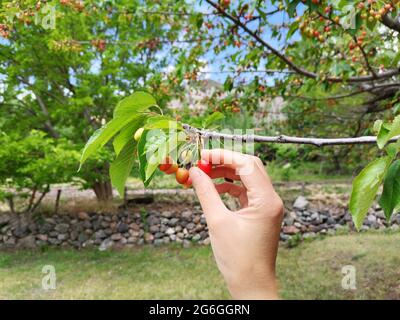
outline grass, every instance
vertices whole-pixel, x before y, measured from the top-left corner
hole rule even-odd
[[[116,299],[120,298],[135,299],[225,299],[230,298],[222,279],[215,265],[210,247],[195,247],[184,249],[172,246],[158,248],[146,247],[119,251],[101,252],[93,250],[50,249],[39,251],[0,252],[0,299]],[[400,299],[400,257],[398,253],[400,249],[400,234],[364,233],[331,237],[304,243],[293,249],[281,248],[278,259],[278,273],[282,297],[286,299]],[[49,264],[56,266],[57,289],[47,291],[41,290],[42,267]],[[346,265],[352,265],[356,267],[357,290],[349,291],[341,288],[342,275],[341,268]]]

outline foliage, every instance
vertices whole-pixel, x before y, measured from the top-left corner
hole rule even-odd
[[[190,150],[195,155],[190,161],[194,163],[198,158],[198,150],[202,147],[199,139],[196,135],[194,140],[190,139],[190,135],[185,132],[181,123],[169,117],[151,111],[152,107],[159,108],[154,98],[149,93],[138,91],[118,103],[114,111],[114,116],[112,120],[96,131],[93,134],[87,142],[80,159],[80,166],[93,154],[106,144],[110,139],[114,138],[113,143],[116,158],[110,166],[110,175],[112,183],[122,196],[126,181],[130,174],[134,165],[134,155],[136,155],[139,165],[139,174],[146,188],[153,178],[157,168],[169,154],[175,162],[182,162],[182,159],[178,159],[183,150]],[[203,128],[214,128],[217,123],[223,119],[223,115],[217,112],[206,117],[203,121]],[[133,139],[134,134],[140,127],[144,130],[138,142]]]
[[[400,194],[398,188],[400,181],[400,175],[396,174],[398,170],[398,161],[394,161],[400,151],[400,139],[392,145],[385,146],[389,140],[400,133],[400,116],[397,116],[392,123],[384,123],[380,120],[375,126],[378,132],[377,145],[386,152],[386,156],[378,158],[365,167],[357,177],[353,180],[353,188],[350,201],[350,208],[356,228],[360,229],[363,221],[370,207],[374,201],[380,185],[384,182],[384,187],[380,202],[384,209],[387,220],[391,218],[393,211],[397,208],[400,203]]]
[[[8,199],[12,210],[17,209],[12,207],[14,203],[13,200],[16,195],[23,198],[30,198],[25,210],[29,212],[34,211],[40,203],[43,197],[49,190],[52,184],[59,183],[71,182],[76,170],[79,153],[73,149],[69,143],[64,140],[60,141],[56,144],[54,139],[49,138],[42,132],[33,130],[27,137],[11,136],[1,131],[0,138],[0,143],[2,147],[0,151],[0,184],[2,187],[0,190],[0,200]]]
[[[80,151],[93,130],[100,128],[112,115],[114,105],[123,97],[143,87],[149,88],[162,106],[170,99],[170,95],[177,90],[173,79],[162,77],[163,70],[174,61],[174,57],[183,50],[171,47],[184,28],[178,16],[164,16],[147,14],[147,11],[169,11],[174,12],[188,8],[186,4],[173,1],[163,1],[161,5],[155,2],[145,4],[141,1],[122,0],[116,1],[99,1],[89,0],[84,2],[72,0],[39,2],[35,0],[24,1],[4,1],[0,3],[0,34],[4,39],[0,39],[0,107],[1,121],[0,126],[3,131],[25,136],[33,129],[42,131],[56,139],[67,139],[76,151]],[[83,188],[91,188],[100,183],[108,183],[108,164],[110,160],[110,150],[98,155],[98,161],[91,164],[91,169],[80,175]],[[36,14],[41,19],[52,14],[42,12],[46,6],[54,7],[55,26],[47,28],[40,23],[36,23]]]

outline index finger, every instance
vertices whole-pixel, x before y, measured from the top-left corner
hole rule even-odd
[[[208,161],[213,164],[222,164],[230,167],[236,170],[236,174],[239,175],[247,190],[252,191],[257,193],[273,191],[273,187],[270,179],[260,159],[250,155],[243,154],[233,151],[221,149],[213,149],[209,150],[203,150],[201,155],[203,159]]]

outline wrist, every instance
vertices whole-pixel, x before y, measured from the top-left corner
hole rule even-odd
[[[267,272],[260,275],[256,273],[238,276],[228,282],[228,288],[233,298],[239,300],[274,300],[279,299],[278,290],[278,286],[274,270],[270,272]]]

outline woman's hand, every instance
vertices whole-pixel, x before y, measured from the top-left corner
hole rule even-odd
[[[241,181],[241,184],[227,182],[215,185],[211,179],[206,174],[196,167],[190,168],[190,176],[197,194],[206,218],[209,230],[211,243],[216,262],[227,283],[229,291],[235,299],[278,299],[275,267],[281,224],[283,216],[283,204],[281,199],[275,191],[260,159],[256,157],[220,149],[213,150],[203,150],[202,159],[206,160],[217,166],[212,171],[211,178],[225,178],[235,181]],[[234,212],[226,208],[219,194],[227,193],[238,198],[242,208]]]

